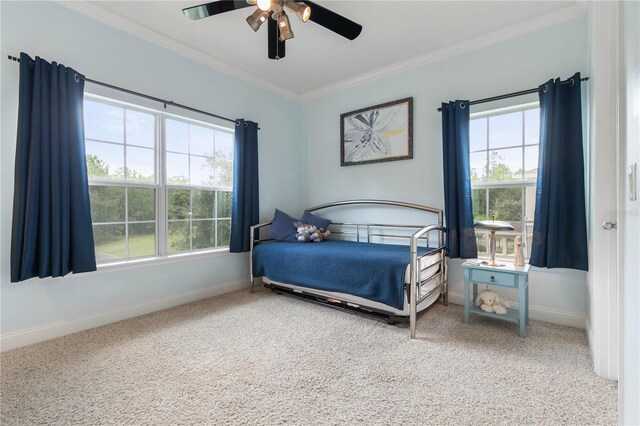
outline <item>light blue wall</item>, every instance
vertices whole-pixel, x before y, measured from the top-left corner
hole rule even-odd
[[[226,286],[248,278],[248,259],[246,255],[223,255],[133,269],[51,280],[33,280],[20,284],[10,284],[9,261],[19,66],[6,59],[7,55],[18,55],[22,51],[72,66],[89,77],[168,99],[225,116],[255,120],[260,124],[260,155],[261,215],[263,219],[269,217],[275,205],[293,212],[300,210],[303,191],[298,179],[303,172],[298,122],[299,108],[298,104],[231,77],[51,2],[3,2],[1,6],[1,109],[1,194],[0,231],[1,329],[2,335],[49,324],[59,324],[71,331],[87,317],[104,315],[111,320],[127,316],[128,312],[143,311],[150,302],[163,301],[159,306],[165,306],[178,296],[181,301],[208,294],[218,286]],[[100,324],[100,318],[94,318],[92,325]],[[126,309],[139,306],[132,311]]]
[[[442,207],[440,115],[434,110],[441,101],[458,98],[477,98],[532,87],[553,76],[566,76],[586,68],[585,21],[580,19],[450,59],[425,66],[301,104],[298,104],[241,81],[50,2],[0,2],[1,42],[0,74],[1,79],[0,182],[2,206],[0,213],[0,249],[1,333],[15,341],[28,342],[29,336],[44,337],[88,327],[203,296],[232,287],[247,277],[247,256],[225,254],[50,280],[32,280],[18,285],[9,283],[9,256],[18,79],[18,65],[3,58],[23,51],[72,66],[90,77],[173,100],[222,115],[251,119],[260,123],[261,193],[261,219],[269,218],[275,206],[297,215],[304,206],[345,198],[385,198],[405,200]],[[339,113],[407,96],[414,96],[414,160],[343,168],[339,166]],[[579,323],[585,312],[584,274],[572,271],[536,272],[532,273],[531,304],[562,313],[550,320]],[[453,292],[461,292],[461,269],[454,262],[450,277]]]
[[[436,110],[442,101],[458,99],[478,99],[534,87],[555,76],[567,77],[578,71],[587,72],[586,18],[583,17],[442,61],[430,64],[303,103],[304,125],[306,132],[307,183],[307,204],[312,205],[334,200],[366,197],[409,201],[443,208],[442,160],[440,115]],[[410,96],[414,97],[414,160],[345,167],[340,167],[339,128],[339,117],[341,113]],[[542,309],[532,309],[532,316],[584,327],[586,307],[585,273],[567,270],[542,271],[537,270],[531,273],[531,304]],[[459,262],[453,260],[450,271],[451,292],[462,293],[462,276]],[[485,104],[472,107],[471,112],[536,100],[535,96],[517,98],[501,103]]]

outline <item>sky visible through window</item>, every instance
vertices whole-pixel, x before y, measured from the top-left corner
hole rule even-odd
[[[156,118],[154,114],[129,109],[105,103],[88,100],[85,103],[85,134],[87,155],[92,155],[101,161],[107,173],[99,178],[143,182],[155,182],[155,147]],[[231,188],[232,181],[233,134],[175,119],[168,118],[164,121],[166,137],[166,166],[168,183]]]
[[[470,123],[470,159],[473,183],[512,180],[533,180],[537,174],[539,127],[539,108],[476,119],[472,119]],[[501,169],[506,172],[510,173],[511,179],[506,176],[496,176],[494,172],[498,164],[505,165]]]
[[[104,103],[87,100],[84,106],[86,150],[88,155],[93,155],[101,164],[101,176],[92,176],[96,178],[124,180],[142,182],[155,182],[155,144],[156,118],[154,114],[142,112]]]
[[[521,235],[527,249],[530,245],[535,207],[535,184],[537,176],[539,147],[539,107],[503,113],[472,116],[470,123],[470,164],[474,220],[494,219],[509,222],[516,230],[503,232],[497,240],[498,255],[513,256],[514,236]],[[477,231],[480,254],[486,253],[487,247],[486,234],[482,231]]]

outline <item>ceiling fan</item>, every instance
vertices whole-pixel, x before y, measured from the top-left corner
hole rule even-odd
[[[219,0],[183,9],[183,14],[190,19],[196,20],[223,13],[256,5],[256,9],[246,20],[250,27],[256,32],[264,22],[268,20],[268,58],[278,60],[285,57],[285,41],[294,37],[290,22],[285,9],[296,15],[302,22],[312,21],[350,40],[357,38],[362,30],[362,26],[320,5],[308,0]]]

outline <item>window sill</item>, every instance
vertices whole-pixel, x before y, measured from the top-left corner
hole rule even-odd
[[[216,257],[230,254],[228,246],[227,248],[223,248],[186,253],[181,253],[164,256],[158,256],[136,259],[117,261],[99,264],[97,266],[97,272],[111,272],[130,269],[175,263],[177,263],[205,258]]]
[[[81,273],[77,274],[71,273],[65,276],[52,278],[52,277],[39,278],[35,277],[22,282],[21,284],[27,283],[34,284],[48,284],[52,282],[65,281],[79,279],[89,279],[94,276],[99,275],[143,268],[162,266],[168,264],[199,260],[221,256],[230,255],[229,248],[208,250],[192,253],[185,253],[168,256],[159,256],[130,260],[99,264],[96,271]]]
[[[495,258],[496,262],[502,262],[513,263],[515,259],[513,258],[515,257],[505,257],[497,256],[497,254]],[[478,260],[489,261],[491,257],[482,255],[477,257]],[[529,257],[524,257],[525,263],[529,263]]]

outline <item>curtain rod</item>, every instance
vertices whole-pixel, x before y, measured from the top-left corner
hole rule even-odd
[[[131,90],[95,80],[85,77],[81,77],[87,82],[112,89],[161,103],[166,109],[167,105],[183,109],[230,122],[234,122],[237,126],[239,121],[194,108],[181,104],[156,97]],[[19,58],[14,56],[8,55],[8,59],[16,62],[20,62]]]
[[[470,106],[483,103],[491,102],[509,98],[531,94],[538,92],[539,88],[530,89],[497,96],[482,99],[468,102],[469,107]],[[561,84],[565,85],[566,84],[570,84],[572,80],[561,81]],[[581,81],[587,81],[590,77],[581,78]],[[442,111],[442,107],[438,107],[436,111]]]

